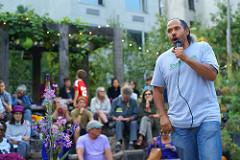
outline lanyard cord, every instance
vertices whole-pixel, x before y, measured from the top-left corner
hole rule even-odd
[[[179,134],[176,132],[175,133],[180,136],[185,136],[189,133],[192,128],[193,122],[193,117],[191,109],[187,100],[182,96],[179,85],[180,77],[180,65],[181,63],[179,59],[178,64],[179,64],[178,71],[178,79],[177,84],[178,92],[181,98],[185,101],[187,105],[192,118],[192,120],[190,128],[187,133],[183,135]]]

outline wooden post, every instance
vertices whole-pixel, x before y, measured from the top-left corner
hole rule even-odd
[[[8,90],[9,84],[9,35],[7,31],[5,30],[0,30],[0,79],[4,81],[6,88],[6,90]]]
[[[86,71],[87,75],[84,79],[84,82],[88,90],[88,97],[90,97],[90,90],[89,75],[89,52],[85,52],[87,53],[83,54],[83,58],[81,62],[81,68]]]
[[[123,61],[122,44],[122,30],[119,28],[114,28],[113,33],[113,50],[114,54],[113,58],[114,64],[114,74],[115,76],[119,81],[121,85],[124,81],[123,74]]]
[[[69,76],[69,44],[68,40],[69,26],[66,24],[59,24],[59,34],[60,32],[59,41],[59,71],[60,77],[59,75],[60,81],[59,79],[60,85],[59,83],[60,87],[62,87],[64,86],[64,82],[63,79],[68,76]]]
[[[33,52],[32,55],[32,94],[33,102],[36,104],[40,104],[40,91],[41,75],[41,52]]]

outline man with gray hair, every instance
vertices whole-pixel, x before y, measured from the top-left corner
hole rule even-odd
[[[116,121],[116,144],[115,151],[117,152],[121,150],[121,144],[123,137],[123,133],[125,129],[125,128],[130,131],[129,136],[129,144],[128,149],[134,149],[133,144],[137,139],[137,131],[138,127],[137,123],[138,113],[138,105],[136,100],[130,97],[132,95],[133,89],[128,86],[126,86],[121,88],[121,96],[118,97],[113,100],[111,109],[110,114],[109,116],[112,121]]]

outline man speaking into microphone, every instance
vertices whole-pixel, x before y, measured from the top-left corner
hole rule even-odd
[[[162,131],[171,131],[171,136],[174,146],[176,146],[179,157],[183,160],[221,160],[222,149],[221,140],[221,122],[220,111],[215,90],[213,81],[215,80],[219,69],[217,61],[211,46],[205,42],[194,42],[193,38],[190,35],[190,30],[187,24],[184,20],[176,19],[171,19],[167,25],[167,33],[170,41],[173,43],[174,47],[162,54],[160,56],[157,60],[151,85],[154,85],[154,100],[160,115],[160,123]],[[167,88],[169,108],[168,113],[165,111],[163,98],[164,88]]]

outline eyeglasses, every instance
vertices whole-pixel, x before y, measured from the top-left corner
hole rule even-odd
[[[18,112],[13,113],[16,115],[22,115],[22,113]]]
[[[104,91],[98,91],[101,92],[106,92]]]
[[[4,132],[5,130],[4,129],[0,129],[0,132]]]
[[[161,131],[162,135],[164,133],[165,134],[169,134],[171,132],[167,131]]]
[[[152,95],[152,93],[146,93],[145,96],[150,95]]]

